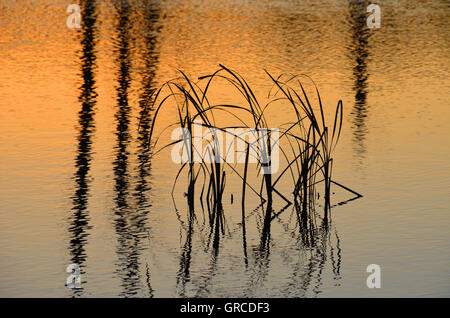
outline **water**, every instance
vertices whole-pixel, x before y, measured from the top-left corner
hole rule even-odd
[[[450,296],[449,146],[449,6],[447,1],[382,1],[381,29],[367,29],[364,2],[360,1],[159,1],[81,1],[85,30],[69,29],[66,25],[68,1],[2,1],[0,5],[0,108],[0,297],[115,297],[119,296],[156,297],[200,296],[205,297],[333,297]],[[169,151],[151,158],[146,150],[145,130],[138,132],[138,118],[148,103],[148,92],[177,75],[178,68],[195,78],[215,71],[220,63],[240,72],[262,94],[268,86],[264,68],[273,73],[305,73],[316,81],[330,117],[339,99],[344,103],[344,127],[335,156],[334,179],[365,196],[332,209],[332,222],[328,230],[318,225],[313,237],[315,243],[306,244],[299,234],[291,206],[272,221],[269,240],[261,241],[263,214],[256,198],[248,194],[245,254],[240,223],[240,186],[230,181],[225,200],[226,234],[220,237],[219,247],[214,250],[208,224],[200,210],[196,221],[188,223],[183,181],[175,191],[177,212],[169,195],[178,166],[172,163]],[[67,265],[79,263],[82,271],[82,289],[74,291],[65,288]],[[382,288],[368,289],[366,268],[370,263],[382,266]],[[350,194],[336,186],[332,204],[352,198]],[[290,120],[288,113],[281,110],[269,114],[274,123]],[[161,125],[172,123],[175,114],[163,112]],[[214,94],[225,97],[231,92],[218,85]],[[284,205],[277,201],[274,208],[278,213]],[[288,183],[280,185],[284,193],[289,193]],[[233,205],[228,198],[232,192],[235,197]]]

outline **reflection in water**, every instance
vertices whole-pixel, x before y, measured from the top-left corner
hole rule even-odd
[[[69,219],[70,222],[69,231],[71,235],[69,251],[71,256],[71,263],[79,264],[82,275],[84,273],[83,269],[87,256],[85,250],[89,228],[89,214],[87,210],[89,190],[89,175],[91,156],[91,150],[92,144],[91,137],[95,128],[93,118],[96,99],[94,72],[96,65],[95,45],[96,33],[97,31],[95,26],[97,17],[96,10],[95,1],[82,1],[81,4],[82,19],[81,44],[82,45],[81,66],[82,86],[80,88],[81,93],[79,97],[82,107],[78,119],[79,123],[78,144],[77,155],[75,161],[76,174],[75,172],[76,190],[73,199],[73,213]],[[83,288],[74,291],[74,295],[81,295]],[[85,284],[84,279],[81,284]]]
[[[261,237],[259,247],[254,247],[253,251],[255,262],[254,266],[251,267],[252,269],[250,276],[249,289],[247,292],[250,292],[256,288],[261,287],[268,274],[269,270],[270,260],[270,253],[271,225],[273,220],[275,216],[272,216],[272,204],[269,204],[265,210],[263,224],[261,232]],[[282,214],[289,205],[288,205],[275,215]],[[263,206],[261,210],[264,210]]]
[[[342,261],[341,254],[340,241],[337,232],[335,232],[336,240],[336,247],[334,247],[331,238],[331,233],[332,227],[327,221],[323,221],[321,225],[317,226],[316,214],[312,212],[307,222],[300,222],[300,214],[299,205],[296,206],[299,234],[297,241],[308,251],[310,258],[306,261],[305,273],[298,285],[304,296],[310,288],[315,296],[321,293],[322,276],[328,257],[330,257],[332,270],[334,276],[334,280],[340,280],[341,262]],[[292,276],[293,281],[298,280],[298,264],[295,264]],[[331,249],[328,256],[328,248]],[[335,248],[337,252],[335,257]]]
[[[192,249],[192,241],[193,229],[194,215],[191,213],[189,213],[188,218],[188,227],[186,231],[186,240],[181,250],[180,261],[180,267],[177,274],[177,286],[178,292],[181,297],[186,297],[186,285],[190,280],[190,269]]]
[[[197,289],[196,293],[194,297],[199,298],[204,298],[208,297],[211,293],[211,292],[210,288],[212,284],[211,282],[216,273],[217,269],[218,255],[217,250],[213,248],[213,252],[210,256],[210,258],[207,269],[203,272],[202,278],[197,284]]]
[[[296,222],[292,221],[292,213],[288,220],[278,217],[289,208],[289,205],[285,207],[275,214],[268,220],[265,218],[259,248],[253,248],[255,264],[251,266],[250,279],[246,292],[246,296],[252,296],[262,287],[270,270],[270,256],[269,249],[270,245],[270,225],[265,224],[276,221],[282,224],[283,228],[289,235],[291,242],[281,253],[286,264],[290,264],[292,270],[287,283],[280,290],[280,295],[286,295],[298,297],[304,297],[311,293],[315,296],[322,292],[321,288],[322,284],[322,275],[329,259],[335,281],[340,279],[341,264],[342,260],[339,238],[336,231],[336,244],[331,238],[332,225],[324,220],[318,228],[317,223],[320,219],[315,211],[310,214],[306,223],[301,219],[302,209],[297,202],[293,207],[292,211],[296,216]],[[263,233],[268,230],[269,233]]]
[[[157,25],[160,14],[160,9],[157,3],[153,2],[145,2],[143,10],[144,20],[142,28],[145,29],[143,54],[142,58],[144,62],[144,69],[142,73],[142,91],[140,95],[139,104],[140,111],[139,115],[138,148],[137,152],[139,168],[137,185],[135,190],[138,196],[138,208],[141,209],[148,207],[148,201],[145,194],[149,187],[147,183],[147,178],[150,173],[150,161],[151,153],[149,150],[149,139],[151,120],[151,114],[152,98],[155,91],[154,84],[154,79],[157,67],[158,59],[158,55],[156,51],[157,37],[161,30]]]
[[[260,233],[258,244],[248,244],[241,228],[243,223],[237,224],[235,228],[227,231],[227,235],[219,234],[225,245],[228,240],[235,240],[234,236],[241,236],[245,246],[249,245],[249,254],[244,256],[248,263],[243,266],[246,282],[242,291],[244,297],[259,297],[263,292],[270,273],[281,264],[272,262],[271,254],[282,255],[282,264],[289,264],[289,271],[279,290],[279,297],[297,297],[318,296],[323,290],[323,277],[327,268],[330,268],[335,285],[338,286],[341,275],[342,254],[340,240],[336,231],[329,222],[324,222],[314,210],[305,224],[301,218],[301,207],[297,205],[288,205],[276,212],[267,213],[267,207],[261,205],[244,218],[246,222],[253,218],[257,220],[255,229]],[[221,275],[220,266],[225,260],[219,258],[219,254],[211,236],[215,235],[215,225],[211,231],[211,225],[207,223],[198,223],[195,214],[188,213],[186,222],[182,224],[186,238],[181,248],[180,265],[177,275],[177,292],[180,297],[207,297],[214,293],[216,276]],[[277,240],[271,240],[271,229],[277,222],[288,236],[288,241],[279,241],[280,232],[277,232]],[[191,268],[193,263],[199,263],[193,257],[196,247],[205,251],[200,271],[197,267],[194,273]],[[198,236],[203,245],[198,247],[194,236]],[[201,236],[209,232],[207,240]],[[195,257],[202,257],[196,250]],[[292,206],[291,215],[286,214]]]
[[[134,296],[142,288],[141,283],[140,256],[142,249],[142,239],[147,237],[148,233],[146,222],[149,204],[147,197],[147,193],[150,188],[147,182],[150,172],[150,155],[148,151],[148,137],[151,120],[149,107],[153,93],[152,82],[154,77],[156,60],[154,53],[156,38],[154,33],[152,33],[155,22],[158,18],[158,9],[149,3],[146,7],[148,11],[145,14],[145,26],[149,28],[145,41],[144,60],[146,68],[143,75],[142,90],[139,103],[141,119],[138,140],[138,176],[133,195],[136,200],[136,205],[130,204],[130,160],[129,144],[131,139],[130,130],[130,115],[131,109],[128,96],[131,83],[131,55],[130,51],[132,22],[130,17],[131,11],[130,4],[126,1],[116,3],[117,20],[117,39],[116,43],[118,74],[117,98],[118,108],[115,117],[117,125],[116,129],[117,143],[115,147],[116,157],[113,164],[115,177],[116,206],[115,213],[115,227],[118,238],[117,256],[118,256],[117,271],[122,281],[121,285],[123,289],[121,296]],[[146,263],[146,283],[150,297],[154,294],[150,281],[150,270]]]
[[[140,275],[138,259],[139,257],[139,252],[137,248],[138,238],[132,232],[132,211],[128,201],[129,199],[129,180],[130,178],[128,165],[129,153],[128,147],[130,140],[129,126],[131,109],[128,103],[128,90],[131,82],[130,73],[131,60],[130,59],[130,36],[131,22],[129,18],[130,8],[127,1],[115,2],[118,17],[117,28],[117,39],[116,43],[118,70],[118,86],[116,86],[118,107],[115,117],[116,121],[116,156],[113,166],[115,177],[115,190],[116,194],[115,199],[116,204],[115,215],[115,229],[118,236],[118,244],[117,251],[118,259],[117,270],[122,281],[121,285],[123,289],[121,296],[128,296],[135,295],[139,289]]]
[[[135,195],[137,199],[137,214],[140,215],[139,228],[144,229],[145,216],[148,212],[150,205],[148,201],[147,194],[150,187],[147,180],[150,175],[150,162],[151,154],[149,150],[149,139],[151,120],[151,104],[153,95],[155,91],[154,87],[154,79],[157,67],[158,59],[158,54],[156,53],[157,35],[161,32],[160,28],[157,24],[160,16],[160,9],[157,2],[144,2],[144,6],[143,10],[144,20],[143,30],[145,30],[143,55],[144,69],[142,76],[142,90],[139,102],[140,112],[139,116],[140,120],[139,125],[137,157],[138,155],[138,174],[137,183],[135,189]],[[154,296],[150,281],[150,272],[148,264],[146,266],[146,280],[150,298]]]
[[[300,259],[293,265],[291,277],[292,283],[286,288],[290,288],[290,286],[296,286],[296,293],[302,293],[301,296],[307,296],[308,291],[311,291],[314,296],[316,296],[321,293],[322,279],[327,260],[331,259],[331,266],[335,281],[340,280],[341,262],[341,253],[339,237],[335,232],[337,242],[334,248],[331,239],[331,234],[329,226],[324,224],[318,228],[312,228],[308,230],[309,234],[301,233],[300,236],[302,240],[305,236],[309,236],[309,241],[305,247],[307,259]],[[291,291],[286,293],[291,295]],[[335,250],[337,250],[336,255],[335,254]]]
[[[446,277],[448,267],[449,215],[444,213],[450,203],[445,191],[448,187],[448,147],[442,147],[442,137],[449,134],[448,117],[449,54],[448,1],[382,1],[382,29],[368,29],[366,24],[368,0],[270,1],[184,1],[128,0],[131,8],[127,10],[125,1],[80,0],[83,29],[65,28],[66,13],[60,1],[34,1],[32,8],[20,5],[23,1],[0,1],[0,21],[6,19],[1,31],[0,84],[0,184],[2,235],[0,286],[0,295],[9,297],[106,296],[129,295],[170,297],[184,286],[183,296],[281,296],[296,297],[324,291],[324,296],[368,294],[357,275],[345,275],[341,289],[333,286],[345,270],[360,265],[369,253],[382,256],[388,262],[410,262],[413,266],[398,272],[398,281],[407,282],[382,291],[384,296],[403,294],[413,296],[429,293],[437,296],[450,295]],[[236,197],[234,205],[224,204],[225,234],[210,229],[209,221],[202,229],[201,211],[197,211],[197,219],[183,216],[182,239],[178,243],[176,217],[168,203],[175,168],[168,155],[153,159],[148,151],[148,128],[152,121],[152,88],[175,76],[177,67],[192,76],[209,74],[220,62],[246,74],[251,85],[267,84],[263,67],[275,74],[289,72],[309,74],[324,90],[324,95],[349,100],[350,135],[344,134],[336,156],[341,181],[356,190],[364,190],[367,200],[336,208],[335,220],[342,226],[338,228],[342,241],[336,236],[333,222],[327,229],[319,223],[296,224],[296,210],[290,208],[264,226],[264,210],[253,210],[260,200],[249,195],[246,201],[247,211],[241,215],[239,204],[240,180],[233,175],[227,187]],[[78,263],[81,268],[83,289],[73,291],[64,287],[66,275],[62,270],[71,263]],[[372,163],[359,171],[347,166],[349,142],[355,159]],[[71,186],[67,197],[56,191],[68,168]],[[269,118],[276,123],[291,120],[288,114],[274,109]],[[397,232],[399,226],[421,238],[412,244]],[[67,206],[62,230],[58,227],[60,206]],[[112,252],[104,244],[113,231]],[[74,152],[67,157],[64,145],[73,144]],[[219,89],[215,97],[228,96],[229,89]],[[335,108],[331,104],[324,116],[333,118]],[[63,259],[58,251],[62,239],[65,245]],[[426,275],[427,280],[409,280],[416,275]],[[160,36],[156,28],[160,23],[166,28]],[[30,284],[30,278],[41,276],[38,284]],[[48,232],[36,234],[45,222]],[[344,242],[346,254],[356,257],[342,259]],[[397,248],[384,251],[392,240]],[[273,216],[278,213],[278,203],[274,203]],[[335,198],[347,197],[342,189]],[[167,122],[177,115],[167,112]],[[279,188],[289,194],[287,183]],[[355,207],[365,212],[353,215]],[[66,116],[67,109],[73,110],[73,116]],[[403,249],[402,257],[396,254],[397,249]],[[106,142],[99,148],[95,140]],[[143,119],[138,131],[137,118]],[[381,238],[380,230],[390,234]],[[156,49],[164,53],[156,57]]]
[[[221,209],[216,212],[209,212],[211,220],[209,223],[209,229],[205,229],[206,224],[203,223],[199,232],[208,232],[208,238],[205,240],[206,242],[205,250],[210,250],[210,262],[208,267],[204,272],[201,280],[197,282],[197,289],[195,297],[206,297],[209,293],[209,284],[215,273],[219,254],[220,239],[224,232],[224,222],[225,222],[223,209]],[[185,229],[186,237],[185,243],[181,248],[180,263],[180,267],[177,274],[177,289],[180,297],[188,297],[186,290],[186,286],[191,280],[190,270],[192,258],[193,239],[194,229],[194,223],[198,224],[195,213],[192,207],[189,206],[187,216],[187,228]]]
[[[133,8],[128,1],[115,2],[116,20],[116,32],[115,47],[117,74],[117,108],[115,116],[116,130],[115,158],[113,163],[115,187],[115,211],[114,225],[117,236],[117,252],[116,272],[121,280],[121,296],[127,297],[136,295],[145,289],[152,298],[154,291],[151,284],[151,271],[148,263],[142,264],[143,239],[148,237],[149,229],[146,223],[150,205],[148,193],[151,188],[148,182],[151,168],[151,153],[149,149],[149,132],[152,121],[151,108],[154,91],[154,79],[158,61],[156,50],[160,10],[157,4],[150,2],[143,5],[142,20],[132,20]],[[241,233],[244,252],[244,262],[249,281],[245,292],[247,296],[255,295],[257,291],[265,282],[271,268],[271,249],[276,242],[272,242],[271,229],[274,221],[283,222],[279,217],[287,210],[288,206],[279,211],[273,211],[271,204],[264,209],[262,206],[246,217],[243,211],[243,221],[233,235],[225,236],[225,215],[223,210],[208,211],[209,219],[204,228],[194,232],[194,228],[198,224],[195,213],[188,213],[188,222],[185,228],[186,238],[181,250],[177,275],[177,289],[180,296],[208,296],[214,286],[212,282],[220,267],[219,248],[226,239],[231,239],[234,234]],[[84,248],[87,235],[88,223],[87,205],[88,187],[87,178],[91,153],[91,135],[93,128],[93,114],[96,95],[94,89],[93,69],[95,65],[94,42],[95,2],[87,2],[83,16],[86,26],[84,30],[82,66],[84,82],[80,99],[83,107],[80,116],[79,153],[75,164],[78,169],[76,176],[78,187],[74,201],[75,219],[71,228],[74,237],[71,242],[73,262],[82,265],[86,258]],[[299,254],[290,277],[291,283],[282,291],[289,295],[304,295],[310,291],[317,295],[321,290],[321,276],[327,260],[331,260],[334,275],[339,278],[341,260],[339,244],[334,249],[330,239],[330,229],[326,226],[317,227],[313,219],[307,224],[298,218],[295,229],[288,229],[291,223],[286,224],[286,229],[292,236],[293,242],[283,248],[288,252],[293,251]],[[132,182],[131,133],[131,114],[132,110],[129,100],[130,88],[132,80],[131,69],[133,57],[131,56],[133,23],[140,23],[139,27],[144,30],[142,40],[144,44],[141,50],[143,65],[141,76],[141,88],[139,96],[139,127],[137,139],[137,165],[135,182]],[[208,261],[205,265],[200,278],[192,279],[193,250],[197,247],[194,242],[194,235],[202,235],[207,232],[204,247],[208,254]],[[260,211],[258,229],[260,236],[258,245],[247,244],[246,231],[246,219]],[[357,101],[365,101],[365,66],[364,55],[357,58],[364,66],[355,66]],[[304,258],[305,253],[309,254],[309,258]]]
[[[350,0],[349,5],[349,21],[351,28],[352,43],[350,47],[350,52],[351,58],[354,64],[353,69],[354,83],[353,87],[355,94],[355,103],[352,112],[353,117],[354,139],[356,146],[355,150],[358,157],[363,158],[366,151],[364,142],[367,132],[367,128],[365,123],[368,111],[367,100],[367,81],[369,76],[367,68],[367,60],[369,53],[369,39],[371,30],[367,27],[366,14],[366,9],[369,4],[369,1]]]
[[[204,249],[208,254],[208,262],[207,267],[203,270],[200,278],[197,278],[191,281],[191,274],[190,270],[192,261],[194,226],[195,224],[199,225],[194,212],[193,214],[191,207],[189,209],[187,224],[187,228],[185,229],[186,239],[184,244],[181,248],[180,263],[180,267],[177,274],[177,292],[180,297],[208,297],[210,294],[210,290],[211,282],[216,273],[219,254],[220,239],[223,234],[223,213],[216,213],[212,225],[209,223],[205,223],[201,224],[198,232],[201,236],[204,233],[208,233],[206,239],[202,239]],[[187,285],[192,282],[194,295],[187,294]],[[211,228],[206,229],[207,225]]]
[[[293,209],[295,213],[297,221],[292,229],[288,223],[283,224],[284,229],[296,243],[295,251],[288,253],[281,253],[288,256],[295,255],[299,258],[295,261],[286,259],[292,266],[292,271],[287,284],[280,290],[287,295],[296,295],[300,297],[306,297],[310,291],[312,296],[316,296],[322,292],[321,288],[323,279],[321,279],[329,259],[334,279],[337,282],[341,277],[341,264],[342,260],[339,236],[335,230],[336,243],[331,239],[331,235],[333,228],[328,221],[322,220],[321,226],[316,225],[320,218],[315,211],[308,215],[308,221],[304,222],[301,215],[302,208],[296,202]]]

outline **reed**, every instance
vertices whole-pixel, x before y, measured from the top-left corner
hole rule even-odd
[[[288,137],[295,137],[299,146],[301,166],[301,173],[296,184],[294,191],[294,197],[301,188],[303,191],[302,199],[303,211],[307,209],[308,190],[312,190],[316,183],[312,182],[318,170],[322,173],[324,185],[324,220],[328,219],[331,207],[330,200],[332,170],[333,164],[332,152],[336,148],[341,132],[343,120],[343,105],[341,99],[337,104],[333,124],[333,128],[330,135],[330,127],[325,119],[324,110],[319,91],[315,83],[308,77],[312,82],[314,86],[318,103],[318,115],[315,111],[298,76],[294,76],[284,81],[279,78],[275,78],[267,73],[283,96],[285,101],[294,108],[296,114],[299,119],[299,126],[303,132],[307,131],[306,138],[300,138],[290,133]],[[301,114],[304,114],[308,120],[308,127],[306,130]],[[299,89],[295,89],[291,84],[293,82],[298,85]],[[299,144],[303,143],[303,147]]]
[[[201,187],[198,197],[203,208],[205,201],[208,212],[210,226],[216,235],[224,230],[223,198],[226,186],[227,171],[231,170],[237,176],[242,179],[242,222],[245,230],[245,198],[247,188],[257,194],[266,205],[265,225],[269,226],[272,219],[272,211],[273,195],[276,194],[289,204],[295,203],[302,224],[306,227],[311,209],[315,205],[316,187],[319,183],[324,182],[324,221],[327,222],[330,216],[331,183],[340,185],[332,180],[333,164],[332,154],[338,142],[342,128],[343,114],[342,100],[337,103],[334,119],[330,126],[325,117],[325,112],[317,86],[313,83],[316,94],[317,105],[314,107],[304,88],[299,76],[289,76],[283,75],[276,78],[266,71],[273,85],[268,94],[268,102],[264,105],[260,103],[247,81],[236,72],[220,64],[219,70],[210,75],[199,77],[196,83],[180,70],[180,77],[167,82],[155,91],[152,106],[154,112],[149,135],[149,149],[154,154],[181,142],[188,155],[188,160],[181,164],[173,184],[172,195],[181,174],[187,169],[187,187],[186,194],[190,215],[195,213],[196,187]],[[257,132],[257,140],[252,142],[246,140],[237,134],[231,136],[245,142],[245,162],[243,168],[243,176],[223,155],[217,132],[229,134],[228,128],[237,128],[252,129]],[[156,150],[160,136],[154,136],[155,127],[159,124],[159,114],[161,109],[173,106],[178,116],[178,120],[164,128],[162,132],[172,127],[182,128],[186,133],[180,139],[165,145]],[[216,80],[223,80],[233,88],[243,100],[237,104],[223,103],[211,104],[208,96]],[[284,111],[290,111],[294,113],[293,121],[280,125],[280,136],[277,141],[273,141],[266,116],[266,111],[275,105]],[[203,152],[198,147],[199,142],[194,139],[194,129],[198,119],[209,131],[213,141],[207,151],[207,161]],[[250,150],[256,150],[259,155],[257,165],[260,190],[256,191],[248,179],[249,157]],[[285,161],[284,168],[275,180],[271,170],[272,150],[276,142]],[[277,189],[277,184],[289,174],[292,179],[292,199]],[[229,126],[217,124],[215,119],[218,113],[225,113],[239,120],[239,125]],[[198,154],[200,161],[194,160],[194,154]],[[316,181],[319,175],[324,179]],[[262,169],[264,173],[258,173]]]

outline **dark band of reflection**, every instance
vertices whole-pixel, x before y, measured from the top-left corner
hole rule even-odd
[[[95,26],[97,17],[95,1],[81,1],[82,26],[81,37],[82,54],[81,57],[81,72],[82,82],[79,99],[81,106],[78,118],[78,142],[77,155],[75,161],[75,175],[76,187],[75,194],[73,198],[73,213],[69,219],[70,224],[69,231],[71,236],[69,249],[71,257],[71,263],[79,264],[81,273],[84,274],[84,264],[87,258],[85,247],[88,235],[90,217],[87,209],[89,193],[89,175],[92,143],[91,138],[95,127],[93,118],[96,102],[96,97],[94,71],[96,67],[95,42],[97,31]],[[74,296],[78,296],[82,294],[84,288],[74,289]],[[86,283],[83,277],[82,284]]]
[[[278,271],[270,263],[270,248],[273,244],[278,245],[271,236],[272,222],[279,222],[292,239],[292,243],[287,246],[283,246],[283,250],[280,254],[284,259],[284,263],[292,265],[292,273],[287,277],[288,281],[279,291],[280,296],[293,297],[304,297],[310,295],[316,296],[322,292],[322,276],[326,268],[330,268],[337,285],[341,277],[342,255],[339,236],[331,224],[322,220],[314,210],[310,213],[307,221],[301,220],[302,208],[297,204],[293,206],[289,204],[275,213],[271,207],[260,206],[248,215],[245,219],[256,216],[259,221],[257,225],[260,235],[260,240],[258,245],[250,247],[250,254],[246,252],[247,247],[246,234],[238,228],[244,226],[244,221],[235,229],[229,232],[229,237],[241,234],[243,240],[245,264],[245,270],[248,274],[248,286],[243,292],[243,297],[254,297],[263,286],[270,271]],[[177,276],[177,286],[179,297],[208,297],[212,285],[211,281],[216,274],[219,261],[218,242],[214,242],[216,237],[224,238],[224,234],[219,227],[213,226],[208,222],[199,224],[195,214],[187,213],[187,224],[182,223],[186,237],[185,242],[181,249],[180,266]],[[201,237],[201,232],[209,232],[208,239],[201,241],[206,241],[205,252],[210,251],[210,261],[203,270],[195,270],[201,273],[200,277],[191,278],[191,269],[194,233],[198,233]],[[287,220],[283,217],[290,206],[293,210]],[[198,232],[193,230],[195,226],[199,228]],[[204,226],[210,228],[205,230]]]
[[[339,236],[335,231],[336,242],[334,247],[331,238],[331,232],[332,228],[329,222],[322,221],[321,225],[317,227],[317,221],[321,220],[314,211],[308,215],[307,223],[302,220],[302,209],[297,202],[293,207],[291,215],[288,222],[279,217],[288,209],[290,205],[286,206],[275,214],[269,219],[266,214],[262,228],[261,241],[259,248],[253,249],[255,264],[251,266],[250,281],[246,292],[246,296],[253,296],[254,292],[261,288],[270,270],[277,270],[270,267],[270,224],[266,224],[276,221],[283,225],[283,229],[289,234],[293,242],[292,246],[287,246],[284,252],[279,254],[285,258],[284,261],[292,266],[292,272],[289,278],[289,282],[279,290],[280,295],[300,297],[306,297],[310,291],[313,295],[321,294],[322,279],[322,275],[326,266],[327,260],[330,260],[333,274],[336,281],[340,279],[341,266],[342,260]],[[296,215],[296,223],[292,228],[292,215]],[[297,253],[297,262],[293,260]],[[269,234],[264,232],[269,230]]]
[[[204,279],[200,283],[196,297],[200,297],[208,295],[209,292],[208,287],[210,281],[214,275],[217,263],[219,253],[220,241],[225,232],[225,221],[223,208],[221,207],[217,210],[212,211],[208,205],[209,226],[207,242],[207,249],[211,248],[210,262],[208,268],[203,274]],[[185,229],[186,239],[184,244],[181,249],[180,262],[180,267],[177,273],[177,289],[180,297],[186,297],[186,286],[190,281],[190,269],[192,257],[192,240],[194,232],[194,223],[198,223],[193,206],[188,207],[189,212],[187,214],[187,228]],[[187,200],[189,206],[192,202]]]
[[[367,59],[369,55],[369,39],[371,32],[367,25],[367,18],[366,9],[369,4],[369,1],[354,0],[349,1],[349,23],[351,27],[352,43],[350,47],[350,55],[354,64],[353,68],[355,99],[355,103],[352,112],[353,117],[354,139],[356,146],[355,150],[358,157],[363,158],[366,151],[364,142],[367,132],[366,119],[368,112],[367,100],[368,88],[367,82],[369,75],[367,68]]]
[[[117,98],[118,108],[115,117],[117,126],[116,131],[116,157],[113,163],[115,178],[116,205],[115,214],[115,228],[118,238],[117,256],[118,256],[117,271],[122,281],[121,285],[123,289],[121,295],[127,297],[136,295],[142,287],[140,266],[141,266],[142,239],[147,238],[149,231],[146,224],[149,205],[147,195],[150,188],[147,181],[150,174],[150,153],[148,147],[148,137],[151,120],[151,116],[149,107],[153,91],[152,84],[156,69],[157,57],[154,53],[156,41],[155,23],[159,17],[159,7],[153,2],[144,5],[145,47],[143,51],[145,67],[143,74],[142,91],[139,102],[141,119],[138,140],[138,176],[132,198],[130,194],[130,160],[129,146],[131,138],[130,133],[130,115],[131,109],[128,96],[131,83],[130,69],[131,65],[131,42],[132,22],[130,17],[133,7],[126,1],[116,2],[117,21],[117,38],[116,45],[118,72]],[[145,283],[150,297],[154,296],[150,281],[150,271],[147,263]],[[129,202],[134,198],[136,205]]]
[[[181,249],[181,253],[179,262],[180,266],[177,275],[177,286],[178,292],[181,297],[186,297],[186,285],[190,280],[190,271],[192,248],[192,241],[194,221],[195,215],[189,212],[188,217],[188,223],[186,231],[186,239],[184,244]]]
[[[144,47],[143,52],[144,70],[142,73],[142,91],[140,96],[139,105],[140,111],[139,116],[138,147],[139,177],[135,191],[138,195],[138,206],[142,208],[148,207],[148,201],[146,196],[144,195],[149,188],[147,180],[150,173],[150,164],[151,152],[149,151],[150,143],[149,137],[152,118],[152,101],[155,90],[154,85],[154,79],[156,72],[159,56],[156,50],[157,39],[157,35],[161,32],[160,28],[157,24],[160,16],[160,8],[157,1],[148,2],[144,1],[143,15],[144,15]]]
[[[161,31],[161,27],[158,23],[161,12],[158,1],[152,1],[150,2],[144,1],[143,8],[144,22],[143,29],[145,30],[143,55],[144,67],[142,74],[142,91],[139,103],[140,112],[139,116],[140,120],[139,124],[138,141],[138,161],[139,167],[138,178],[135,190],[135,194],[137,198],[138,212],[145,213],[150,206],[147,195],[149,189],[148,178],[150,175],[150,166],[151,152],[149,151],[150,143],[150,127],[152,119],[152,99],[155,91],[154,84],[154,79],[156,72],[158,63],[159,55],[156,49],[157,37]],[[154,296],[150,281],[150,271],[147,263],[146,280],[150,298]]]

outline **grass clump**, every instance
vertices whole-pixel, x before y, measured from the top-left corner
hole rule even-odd
[[[272,206],[274,195],[280,196],[288,205],[294,204],[300,220],[306,226],[317,197],[317,186],[323,182],[324,221],[329,222],[331,206],[331,183],[342,186],[332,180],[333,166],[333,153],[340,137],[343,121],[343,103],[339,101],[335,109],[334,119],[331,123],[327,122],[319,91],[313,81],[317,103],[314,107],[301,81],[301,76],[290,76],[284,75],[276,77],[266,72],[273,86],[268,93],[268,103],[261,104],[250,86],[242,76],[221,64],[219,69],[211,75],[203,76],[194,81],[181,71],[178,78],[168,81],[155,91],[151,108],[153,116],[148,137],[149,149],[154,155],[167,148],[178,145],[183,151],[184,159],[175,177],[172,194],[183,171],[187,170],[186,195],[190,216],[196,212],[194,207],[196,199],[200,201],[202,208],[207,208],[211,229],[215,237],[224,232],[224,220],[223,203],[228,171],[242,180],[242,219],[245,232],[245,204],[246,190],[250,190],[257,194],[266,205],[265,226],[269,226],[272,219]],[[163,129],[181,128],[181,138],[159,147],[160,136],[154,136],[155,127],[160,125],[159,113],[164,108],[168,108],[177,114],[177,120]],[[219,137],[224,134],[239,140],[245,144],[243,170],[241,174],[229,159],[228,154],[235,150],[225,146],[225,152]],[[278,104],[279,109],[290,111],[294,114],[292,121],[280,125],[278,138],[274,139],[266,117],[267,111]],[[210,97],[215,81],[225,81],[236,93],[233,97],[240,96],[241,101],[237,103],[210,103]],[[256,159],[260,189],[256,190],[248,179],[248,170],[251,159]],[[207,130],[211,141],[205,151],[201,148],[202,140],[196,140],[195,128],[200,123]],[[285,163],[280,173],[272,174],[274,148],[277,148]],[[292,196],[283,193],[276,188],[279,182],[286,179],[290,176],[292,180]],[[215,120],[224,114],[233,117],[239,124],[227,125]],[[255,139],[248,140],[240,134],[236,133],[237,129],[255,132]],[[343,187],[357,195],[353,190]],[[256,152],[258,158],[252,158]]]

